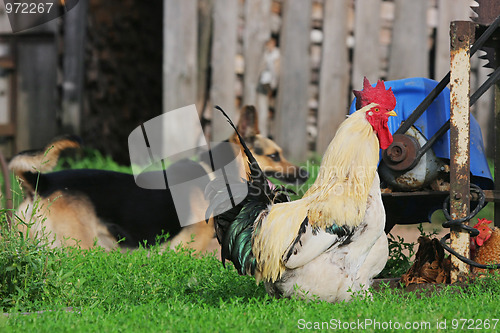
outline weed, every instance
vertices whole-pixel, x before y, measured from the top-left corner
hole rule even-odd
[[[406,273],[413,263],[412,259],[416,252],[416,243],[405,242],[404,238],[400,236],[396,237],[390,233],[388,234],[389,252],[389,257],[386,265],[378,277],[389,278],[394,278],[399,277],[403,274]],[[438,234],[438,229],[427,233],[424,230],[423,225],[421,222],[417,228],[420,232],[420,236],[425,237],[431,237]]]
[[[55,236],[47,234],[43,226],[45,219],[42,213],[53,203],[49,202],[45,208],[39,197],[35,196],[33,201],[25,210],[14,213],[4,209],[0,211],[0,308],[18,307],[27,302],[34,303],[50,298],[57,293],[64,292],[67,286],[66,280],[72,275],[72,270],[63,270],[61,259],[65,257],[63,248],[54,247]],[[18,198],[22,198],[22,189],[16,179],[13,192]],[[10,229],[7,222],[8,215],[12,215]],[[38,185],[35,186],[35,192]]]
[[[8,308],[17,306],[27,301],[36,302],[52,297],[54,293],[59,293],[63,291],[67,278],[71,275],[71,271],[62,271],[61,258],[64,251],[60,248],[53,248],[51,243],[42,232],[35,237],[28,236],[35,220],[31,220],[19,229],[16,224],[25,222],[14,221],[12,229],[5,227],[0,229],[0,235],[2,239],[0,243],[0,308]],[[6,226],[6,210],[0,212],[0,223]]]
[[[435,229],[427,233],[424,230],[423,225],[424,224],[420,223],[417,228],[419,230],[420,234],[419,236],[422,237],[426,237],[431,238],[439,233],[439,230]]]
[[[388,234],[389,252],[389,257],[385,267],[379,275],[379,277],[390,278],[400,277],[403,274],[411,267],[412,263],[411,259],[415,252],[415,243],[409,243],[404,241],[404,238],[398,235],[396,237],[390,233]]]

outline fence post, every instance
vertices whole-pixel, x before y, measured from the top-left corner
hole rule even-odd
[[[435,43],[436,47],[435,60],[435,79],[439,80],[449,72],[450,68],[450,22],[458,20],[467,20],[473,13],[469,6],[470,2],[469,0],[438,0],[438,16]]]
[[[163,112],[171,111],[188,105],[195,104],[197,100],[197,31],[197,0],[176,1],[164,0],[164,41],[163,64]],[[169,142],[163,143],[174,146],[180,144],[171,140],[184,141],[188,140],[194,148],[201,133],[196,133],[201,124],[188,123],[180,116],[176,120],[165,125],[164,132],[168,134]]]
[[[212,15],[214,0],[198,1],[198,41],[197,64],[198,68],[197,73],[197,104],[198,112],[201,116],[205,112],[204,108],[208,106],[204,104],[209,100],[209,91],[210,81],[209,83],[211,45],[212,37]]]
[[[395,0],[395,11],[393,27],[393,34],[390,48],[389,57],[388,80],[394,80],[412,77],[428,77],[428,43],[427,12],[428,4],[427,0],[421,0],[417,1],[409,0]]]
[[[353,89],[362,90],[363,77],[367,77],[372,82],[376,82],[380,76],[380,66],[381,62],[379,48],[380,19],[380,1],[366,0],[356,0],[355,13],[355,17],[354,36],[355,40],[353,60],[353,69],[351,81]]]
[[[210,97],[212,103],[223,108],[230,117],[235,121],[238,114],[236,107],[236,100],[235,85],[236,81],[235,66],[235,60],[237,44],[238,12],[238,1],[230,0],[215,0],[213,12],[213,34],[211,63],[212,65],[212,79]],[[226,140],[231,134],[231,130],[223,116],[218,112],[213,112],[212,121],[212,140]]]
[[[310,43],[310,29],[312,0],[289,0],[284,3],[284,13],[280,47],[281,53],[280,76],[278,92],[278,105],[276,117],[276,140],[282,147],[285,155],[294,161],[302,161],[306,158],[307,150],[307,126],[310,73],[309,47]]]
[[[87,25],[88,5],[88,1],[80,1],[74,8],[65,14],[64,21],[65,28],[64,43],[65,47],[64,52],[63,75],[62,112],[62,120],[63,132],[68,132],[80,134],[83,99],[84,67],[85,42]]]
[[[270,23],[271,11],[271,0],[245,0],[245,27],[243,39],[243,48],[245,63],[243,104],[250,104],[255,105],[256,101],[256,91],[259,79],[262,59],[264,52],[265,43],[269,40],[271,31]],[[267,113],[267,110],[257,110],[261,113]]]
[[[317,121],[318,133],[316,148],[317,153],[323,154],[336,132],[339,125],[345,120],[348,107],[349,70],[348,49],[346,42],[348,34],[347,20],[348,16],[348,0],[325,0],[324,7],[324,11],[323,30],[324,34],[320,74],[318,119]]]

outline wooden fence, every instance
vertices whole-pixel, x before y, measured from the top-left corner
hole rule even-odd
[[[48,142],[57,132],[57,75],[56,68],[58,59],[55,36],[54,32],[57,26],[53,21],[46,24],[25,34],[12,34],[7,16],[1,7],[0,15],[0,137],[2,148],[8,157],[12,152],[38,145],[42,142]]]
[[[66,129],[70,132],[78,132],[74,125],[80,123],[82,91],[83,54],[85,30],[86,1],[83,1],[67,14],[64,21],[56,19],[19,33],[13,34],[5,8],[0,4],[0,148],[7,157],[19,151],[34,148],[40,148]],[[58,31],[65,28],[67,32],[63,37]],[[30,19],[25,16],[20,16],[18,20]]]
[[[363,75],[373,82],[380,78],[390,80],[419,76],[440,80],[449,70],[449,25],[451,20],[468,20],[473,14],[469,7],[473,2],[466,0],[283,0],[242,0],[237,2],[228,0],[207,0],[198,2],[198,26],[212,26],[211,34],[198,35],[198,45],[206,45],[198,51],[211,59],[199,66],[201,74],[205,73],[206,62],[212,64],[208,90],[205,85],[197,94],[199,108],[205,98],[210,101],[203,113],[210,118],[213,104],[222,105],[236,119],[236,109],[244,103],[257,104],[261,117],[261,131],[273,136],[292,160],[303,161],[310,151],[323,152],[333,136],[339,124],[344,120],[352,98],[351,89],[361,89]],[[278,84],[276,88],[263,87],[261,80],[269,47],[266,43],[271,39],[275,40],[280,54]],[[492,93],[483,97],[473,111],[483,128],[483,134],[487,139],[490,123]],[[474,58],[472,64],[472,87],[483,81],[488,73],[483,61]],[[224,139],[231,132],[224,120],[215,116],[211,124],[213,139]],[[194,6],[188,1],[174,4],[167,0],[167,6]],[[211,40],[211,52],[206,51],[207,40]],[[169,87],[164,86],[165,95],[173,94]],[[192,98],[178,104],[191,104]],[[200,80],[191,79],[192,84],[199,84]],[[185,34],[178,34],[179,38],[186,39]]]
[[[255,104],[259,110],[261,133],[273,136],[293,161],[304,161],[313,150],[322,153],[345,117],[352,98],[351,89],[360,89],[363,75],[373,82],[380,78],[388,80],[419,76],[440,80],[449,71],[449,22],[458,19],[467,20],[473,14],[469,7],[473,1],[467,0],[188,0],[179,1],[164,0],[161,14],[159,1],[80,0],[80,5],[65,15],[62,20],[50,22],[35,37],[45,36],[50,39],[23,40],[16,58],[18,74],[15,119],[11,119],[7,100],[10,68],[0,76],[0,129],[9,122],[15,121],[16,150],[39,147],[56,134],[72,131],[83,135],[86,142],[127,162],[126,137],[134,127],[162,112],[195,103],[203,117],[211,121],[204,130],[215,140],[227,139],[231,131],[225,120],[212,110],[214,105],[221,105],[236,121],[238,108],[244,104]],[[475,104],[473,111],[482,128],[486,143],[492,134],[492,95],[490,91]],[[476,56],[472,61],[472,90],[487,78],[488,71]],[[8,24],[0,9],[0,33],[8,37]],[[173,126],[170,131],[179,131],[178,137],[185,137],[188,127]],[[8,47],[0,42],[0,58]]]

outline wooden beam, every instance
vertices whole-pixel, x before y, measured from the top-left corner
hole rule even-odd
[[[473,14],[473,13],[469,6],[471,1],[469,0],[438,0],[438,15],[435,45],[436,45],[435,60],[435,79],[439,81],[442,78],[450,71],[450,22],[458,20],[468,20]]]
[[[276,120],[276,139],[283,149],[284,155],[289,157],[292,161],[302,161],[306,158],[307,150],[307,134],[306,130],[307,124],[310,75],[310,62],[309,58],[310,32],[312,0],[289,0],[284,3],[284,13],[281,40],[281,58]]]
[[[82,113],[83,99],[84,65],[85,44],[87,23],[88,5],[88,1],[80,1],[75,7],[64,15],[65,34],[64,35],[64,51],[62,95],[62,132],[80,134]]]
[[[164,24],[164,103],[164,113],[172,110],[195,103],[196,99],[197,37],[197,28],[195,23],[197,20],[197,0],[173,1],[164,0],[164,11],[165,15]]]
[[[259,76],[262,66],[265,43],[269,40],[271,32],[270,22],[271,14],[271,0],[245,0],[245,26],[243,38],[243,54],[245,61],[244,84],[244,89],[243,104],[248,104],[255,105],[257,101],[257,87],[259,80]]]
[[[197,108],[200,115],[204,112],[203,108],[209,105],[205,105],[209,98],[209,89],[211,47],[212,37],[212,30],[213,24],[212,20],[214,0],[198,0],[198,54],[197,63],[198,67],[197,74]]]
[[[483,140],[484,152],[487,158],[494,158],[494,145],[495,139],[494,130],[495,126],[494,117],[494,87],[490,87],[471,107],[471,112],[480,126]],[[492,69],[483,67],[487,63],[478,57],[471,57],[471,91],[476,91],[489,77],[492,73]],[[480,51],[480,55],[484,52]]]
[[[235,123],[237,120],[236,100],[235,85],[236,81],[235,66],[235,62],[237,43],[238,13],[238,1],[230,0],[215,0],[213,12],[213,30],[212,53],[211,61],[212,67],[212,79],[210,97],[212,105],[220,105]],[[218,112],[213,112],[212,123],[212,141],[219,141],[227,139],[232,133],[231,128],[223,116]]]
[[[345,120],[348,109],[349,83],[348,48],[346,42],[348,35],[348,10],[349,0],[326,0],[324,4],[324,17],[323,30],[324,34],[320,74],[318,119],[317,123],[318,131],[318,135],[316,143],[316,152],[323,154],[336,132],[339,125]]]
[[[411,0],[395,0],[395,16],[389,58],[388,80],[393,80],[402,79],[410,77],[428,77],[428,39],[427,16],[427,10],[428,4],[427,0],[421,0],[417,1]]]
[[[355,40],[353,60],[353,67],[351,81],[353,89],[362,90],[363,77],[367,77],[370,82],[376,82],[380,77],[380,69],[381,65],[379,41],[380,25],[380,1],[366,0],[356,0],[355,7],[355,19],[354,36]]]
[[[163,113],[197,103],[197,89],[196,85],[197,79],[197,0],[172,1],[164,0],[164,27],[163,60]],[[164,135],[168,135],[168,140],[164,140],[166,144],[177,146],[187,140],[191,146],[195,147],[201,133],[197,133],[200,126],[199,122],[195,123],[189,122],[180,115],[175,120],[165,124]]]
[[[16,72],[17,88],[16,94],[17,98],[16,130],[16,144],[15,151],[37,148],[44,145],[50,141],[58,134],[57,117],[56,112],[58,108],[57,99],[57,62],[58,58],[55,35],[51,38],[39,40],[21,39],[17,42],[17,65],[18,71]],[[42,28],[47,25],[52,25],[56,21],[51,21],[37,28]]]

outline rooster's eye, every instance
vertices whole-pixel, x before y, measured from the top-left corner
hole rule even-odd
[[[379,112],[379,108],[375,108],[374,110],[375,112]]]

